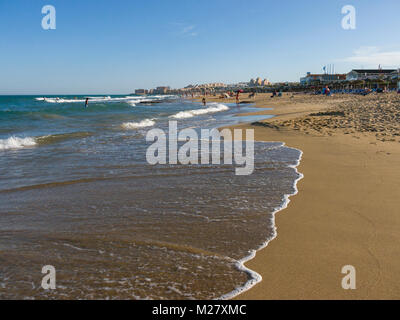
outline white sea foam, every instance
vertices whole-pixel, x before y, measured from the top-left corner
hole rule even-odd
[[[139,122],[127,122],[122,124],[121,126],[125,129],[129,130],[141,128],[153,126],[155,125],[155,121],[152,119],[146,119]]]
[[[53,98],[34,98],[39,101],[44,101],[48,103],[83,103],[87,100],[85,99],[70,99],[55,97],[56,98],[51,97]],[[89,102],[108,102],[112,101],[112,98],[108,97],[87,97],[89,98]]]
[[[22,148],[35,146],[37,144],[34,138],[29,137],[23,138],[15,137],[13,136],[7,139],[0,139],[0,150],[16,149],[20,149]]]
[[[258,283],[262,281],[262,276],[257,272],[246,267],[245,263],[255,258],[257,251],[261,250],[268,246],[269,243],[277,237],[277,229],[275,221],[275,216],[278,212],[287,208],[290,201],[290,197],[296,195],[298,192],[297,184],[300,180],[304,178],[303,174],[298,172],[298,167],[302,159],[303,153],[301,150],[297,149],[300,153],[300,156],[295,165],[288,167],[294,168],[296,172],[299,176],[294,182],[293,186],[295,191],[291,194],[285,194],[283,202],[281,206],[276,208],[272,214],[272,223],[274,227],[273,234],[270,238],[265,241],[258,249],[250,251],[248,256],[243,258],[236,263],[238,269],[248,274],[250,278],[243,286],[239,287],[228,293],[221,296],[216,300],[224,300],[231,299],[246,291],[250,289]],[[286,143],[281,143],[283,147]]]
[[[189,118],[210,113],[215,113],[228,110],[230,108],[223,104],[214,103],[216,104],[211,104],[211,106],[207,108],[191,110],[187,111],[182,111],[176,114],[171,116],[172,118],[181,119]]]
[[[177,97],[172,95],[156,95],[152,96],[147,96],[143,97],[135,96],[115,97],[113,98],[109,96],[102,96],[104,97],[99,96],[89,97],[89,103],[104,103],[123,102],[130,103],[128,104],[143,102],[160,100]],[[75,99],[59,97],[38,97],[34,99],[38,101],[43,101],[49,103],[84,103],[86,100],[86,96],[85,98]]]

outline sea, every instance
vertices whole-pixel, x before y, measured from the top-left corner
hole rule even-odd
[[[286,207],[290,195],[297,193],[296,182],[303,177],[297,170],[303,152],[285,146],[284,142],[255,142],[254,173],[242,176],[235,174],[235,164],[149,164],[145,154],[152,142],[146,141],[148,130],[159,129],[167,132],[171,121],[177,121],[178,130],[190,128],[198,131],[260,120],[269,116],[241,116],[260,109],[248,104],[241,105],[212,102],[206,105],[176,96],[137,96],[131,95],[73,96],[0,96],[0,299],[230,299],[261,280],[260,275],[244,266],[245,262],[277,236],[274,215]],[[45,289],[46,266],[54,267],[56,289]],[[87,96],[90,104],[84,106]]]

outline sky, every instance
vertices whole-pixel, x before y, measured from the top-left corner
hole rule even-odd
[[[177,89],[188,85],[214,82],[235,83],[249,80],[257,77],[266,78],[273,82],[297,81],[308,72],[321,73],[323,66],[334,63],[336,72],[346,73],[355,68],[394,68],[400,68],[400,0],[331,0],[327,1],[309,0],[254,0],[250,1],[238,0],[107,0],[0,0],[0,94],[128,94],[139,88],[150,88],[167,85]],[[56,10],[56,30],[46,30],[42,29],[42,8],[46,5],[52,5]],[[354,5],[356,21],[355,29],[346,30],[342,28],[342,8],[346,5]]]

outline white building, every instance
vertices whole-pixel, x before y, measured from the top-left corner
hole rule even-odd
[[[352,71],[347,74],[346,79],[347,80],[351,81],[358,80],[374,80],[387,77],[397,71],[398,70],[392,69],[353,69]]]

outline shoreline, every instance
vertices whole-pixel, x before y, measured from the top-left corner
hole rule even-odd
[[[231,298],[244,300],[285,299],[397,299],[400,289],[396,282],[400,283],[400,263],[389,258],[398,252],[395,245],[400,239],[396,232],[400,226],[400,219],[396,214],[400,205],[396,192],[400,178],[400,164],[397,160],[400,154],[400,144],[394,141],[380,140],[369,132],[357,132],[349,134],[340,130],[320,134],[316,132],[276,126],[280,122],[309,116],[311,112],[323,112],[347,99],[363,99],[351,96],[340,97],[324,101],[292,103],[286,99],[270,101],[265,96],[255,102],[258,107],[270,107],[274,109],[257,112],[255,114],[276,114],[274,118],[258,121],[266,127],[250,124],[239,124],[228,128],[255,129],[255,140],[272,142],[283,141],[287,146],[302,150],[305,154],[297,170],[306,176],[296,184],[299,191],[281,214],[275,217],[275,228],[280,230],[278,236],[268,242],[268,246],[256,251],[255,257],[244,262],[244,267],[259,274],[264,281],[255,283],[245,291],[241,292]],[[354,265],[357,272],[357,290],[345,290],[340,286],[344,275],[341,271],[344,265]],[[299,100],[323,100],[319,98],[300,96]]]
[[[269,239],[265,240],[263,244],[256,249],[250,251],[250,254],[241,259],[237,261],[237,268],[242,271],[246,273],[252,277],[252,279],[248,280],[243,286],[239,287],[232,291],[219,297],[217,300],[230,300],[235,298],[251,289],[263,280],[262,275],[258,273],[254,270],[246,267],[246,263],[256,258],[257,252],[266,248],[272,240],[273,241],[278,236],[276,222],[276,214],[286,209],[291,201],[290,198],[298,194],[298,190],[297,186],[299,181],[301,181],[305,176],[297,170],[300,164],[302,159],[303,153],[300,149],[292,148],[300,151],[300,155],[295,166],[289,166],[294,169],[299,176],[294,182],[293,185],[295,191],[293,193],[284,195],[283,202],[281,206],[276,208],[272,213],[272,219],[274,231],[274,235]],[[283,146],[287,146],[284,142],[281,142]],[[270,141],[258,141],[261,142],[272,142]]]

